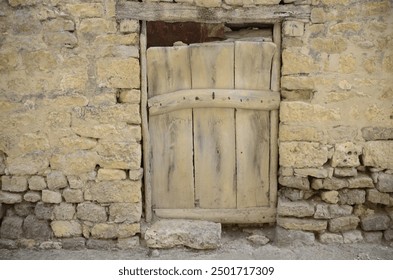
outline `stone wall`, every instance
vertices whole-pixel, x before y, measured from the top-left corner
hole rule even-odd
[[[140,22],[131,20],[116,21],[116,0],[1,0],[0,5],[0,132],[0,172],[1,180],[0,203],[0,247],[83,248],[132,247],[138,245],[142,208],[142,194],[139,35]],[[182,4],[233,9],[242,6],[265,5],[308,5],[311,9],[311,18],[306,20],[286,19],[282,26],[282,67],[279,139],[279,197],[277,223],[277,242],[284,244],[297,240],[308,244],[317,240],[324,243],[393,240],[393,63],[393,3],[388,0],[177,0]]]

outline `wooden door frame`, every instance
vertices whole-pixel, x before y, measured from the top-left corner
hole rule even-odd
[[[151,151],[150,146],[150,138],[148,122],[148,117],[147,102],[148,98],[147,85],[147,34],[146,21],[141,21],[140,44],[141,81],[141,104],[142,126],[142,138],[144,177],[145,215],[146,222],[150,222],[153,218],[152,199],[151,172],[150,171],[150,155]],[[278,110],[272,110],[270,113],[270,147],[269,170],[269,189],[270,191],[269,200],[270,205],[277,205],[277,180],[278,158]],[[271,80],[271,91],[280,91],[281,61],[281,22],[276,22],[273,26],[273,41],[277,47],[277,51],[273,58]],[[275,222],[275,212],[269,213],[270,219],[266,219],[270,222]]]

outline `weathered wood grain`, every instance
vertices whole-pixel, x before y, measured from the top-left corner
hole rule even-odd
[[[280,5],[245,7],[237,7],[232,9],[218,8],[207,8],[175,3],[156,3],[148,2],[118,1],[116,8],[116,16],[118,20],[127,19],[131,19],[151,21],[184,22],[195,22],[218,23],[224,22],[233,23],[251,23],[256,22],[271,23],[278,22],[288,18],[305,19],[310,19],[311,9],[309,5]]]

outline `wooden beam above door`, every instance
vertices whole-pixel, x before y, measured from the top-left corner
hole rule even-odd
[[[187,5],[176,3],[135,2],[130,1],[118,3],[116,9],[117,19],[132,19],[150,21],[185,22],[194,22],[217,23],[223,22],[234,23],[251,23],[255,22],[272,23],[279,22],[287,18],[305,19],[309,19],[311,11],[310,6],[302,5],[280,5],[245,7],[237,7],[233,9],[215,8],[207,8]]]

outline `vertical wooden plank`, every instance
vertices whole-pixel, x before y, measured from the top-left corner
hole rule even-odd
[[[199,109],[194,111],[194,130],[195,188],[197,203],[201,208],[236,208],[236,179],[235,144],[234,111],[230,109]]]
[[[186,109],[169,113],[150,117],[150,129],[152,156],[151,163],[153,194],[153,208],[165,208],[169,209],[178,208],[194,208],[194,191],[193,160],[192,151],[193,147],[192,136],[192,109]]]
[[[191,88],[191,82],[188,46],[179,46],[177,47],[155,47],[147,49],[147,69],[149,98],[158,95],[178,90]]]
[[[269,144],[270,140],[269,121],[269,111],[243,110],[237,110],[236,118],[237,172],[237,208],[241,208],[269,206]]]
[[[146,67],[147,63],[146,58],[146,41],[147,37],[146,30],[146,22],[143,20],[141,28],[140,40],[141,60],[141,104],[142,126],[143,152],[144,182],[145,206],[145,217],[147,222],[150,222],[152,218],[152,204],[151,197],[152,199],[151,186],[150,161],[150,138],[148,126],[147,101],[147,71]]]
[[[274,24],[273,31],[273,41],[276,45],[277,50],[276,51],[273,58],[272,70],[271,81],[271,89],[274,91],[279,91],[280,89],[281,64],[281,22],[280,24],[279,22]]]
[[[232,89],[234,85],[234,43],[211,43],[190,45],[190,55],[192,79],[192,88],[196,89],[201,88],[219,88]]]
[[[277,185],[278,177],[277,173],[278,165],[278,124],[279,120],[278,115],[278,110],[274,110],[270,112],[270,154],[271,152],[270,159],[270,174],[269,178],[270,184],[270,199],[269,197],[270,207],[277,207]]]

